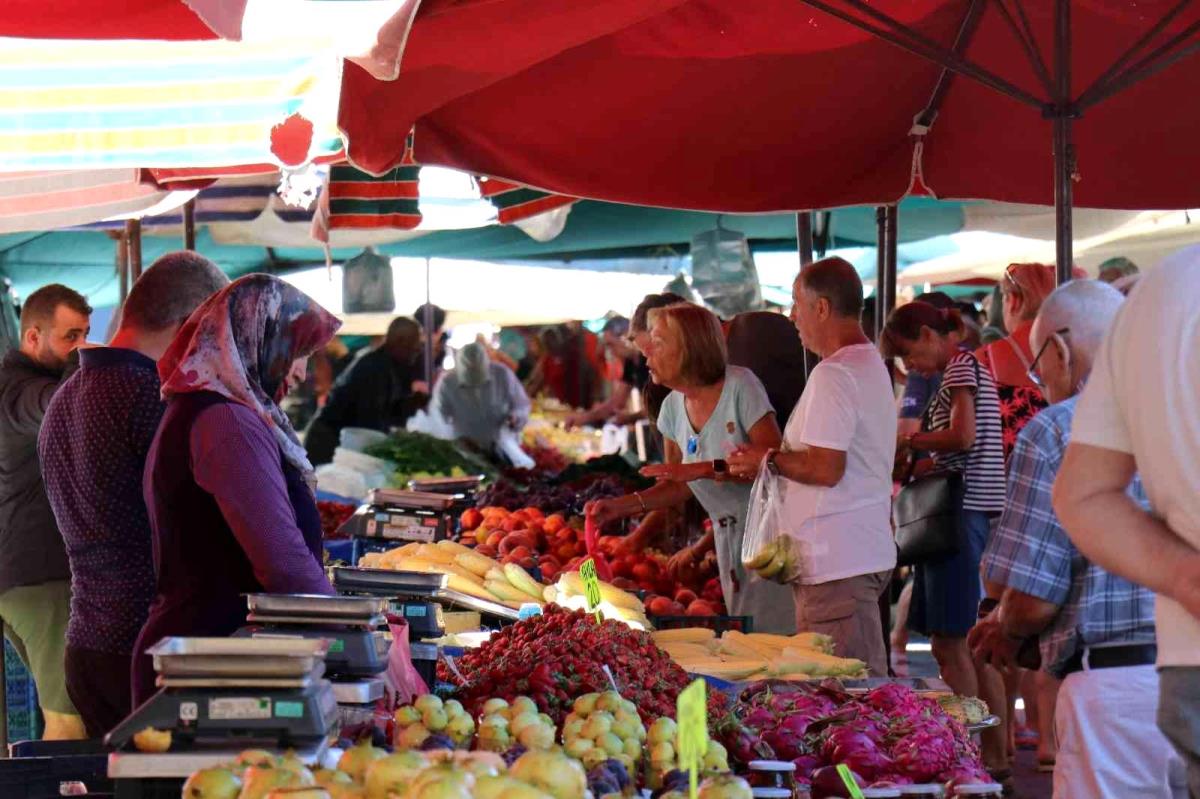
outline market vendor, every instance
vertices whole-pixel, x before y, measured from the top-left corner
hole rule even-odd
[[[326,403],[317,413],[306,432],[305,444],[310,461],[316,466],[330,462],[339,443],[340,430],[349,427],[363,428],[388,433],[394,427],[403,427],[407,420],[428,401],[428,387],[422,378],[421,345],[421,329],[415,321],[404,316],[392,320],[382,344],[361,354],[339,377],[333,387]]]
[[[644,475],[660,479],[653,488],[623,497],[589,503],[585,511],[597,524],[680,504],[692,493],[701,502],[713,522],[713,531],[672,557],[671,566],[676,570],[701,559],[706,552],[715,548],[726,606],[733,616],[752,616],[754,631],[789,634],[796,631],[795,605],[790,588],[750,576],[741,563],[743,529],[750,498],[750,480],[731,476],[724,458],[738,447],[747,444],[767,450],[778,447],[782,437],[762,383],[747,369],[727,365],[725,343],[719,320],[709,311],[694,305],[680,304],[652,311],[648,360],[654,382],[672,389],[659,412],[658,425],[666,441],[667,463],[643,468]]]
[[[274,276],[255,274],[239,279],[203,304],[182,328],[158,364],[167,408],[146,462],[145,497],[154,540],[156,595],[134,651],[142,653],[166,636],[229,636],[246,621],[245,594],[256,592],[333,594],[322,568],[321,522],[313,491],[316,476],[278,400],[304,378],[306,358],[329,341],[341,323],[306,295]],[[154,692],[155,676],[150,657],[139,654],[134,664],[133,689],[135,706]]]
[[[488,453],[495,451],[501,432],[507,429],[518,435],[528,422],[531,410],[530,400],[514,372],[506,366],[490,359],[485,346],[473,341],[458,352],[455,370],[444,374],[435,387],[433,405],[442,418],[453,427],[456,437],[466,439]]]

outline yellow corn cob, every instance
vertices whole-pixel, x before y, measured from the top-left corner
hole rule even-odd
[[[422,544],[415,553],[417,557],[441,563],[453,563],[457,554],[434,544]]]
[[[508,582],[521,591],[540,601],[542,597],[543,586],[532,578],[520,565],[511,563],[505,565],[503,569]]]
[[[810,650],[788,648],[783,651],[782,659],[774,665],[775,669],[783,673],[794,673],[801,672],[822,676],[849,676],[858,674],[864,671],[866,667],[862,661],[848,658],[841,658]]]
[[[829,636],[824,634],[807,632],[791,636],[787,636],[765,633],[750,633],[746,636],[753,641],[772,645],[780,649],[789,648],[806,649],[833,654],[833,639]]]
[[[677,642],[682,643],[706,643],[715,639],[715,631],[705,628],[680,628],[676,629],[658,630],[653,633],[654,641],[660,646],[669,643]]]
[[[736,681],[750,678],[766,670],[766,663],[759,659],[741,659],[724,661],[714,658],[704,660],[694,661],[690,664],[689,670],[695,673],[703,674],[726,680]]]
[[[454,562],[470,571],[480,577],[484,577],[490,569],[497,567],[497,562],[492,559],[475,552],[468,550],[467,552],[456,555]]]
[[[474,550],[459,543],[446,539],[436,543],[437,547],[451,553],[455,556],[466,553],[472,554],[476,554]]]
[[[615,587],[605,582],[599,583],[602,600],[606,601],[615,606],[624,608],[643,613],[643,604],[636,596]],[[560,576],[558,584],[560,592],[570,595],[584,596],[585,594],[581,577],[578,572],[565,572]]]
[[[743,656],[764,658],[769,661],[778,659],[782,654],[783,647],[774,645],[754,638],[735,630],[729,630],[722,634],[721,643],[721,651],[731,654],[739,654]]]
[[[765,659],[764,654],[756,647],[744,640],[744,636],[736,631],[727,631],[722,636],[720,640],[719,652],[723,655],[733,658]]]
[[[506,581],[487,580],[484,585],[485,589],[491,593],[496,597],[507,602],[535,602],[536,600],[529,596]]]

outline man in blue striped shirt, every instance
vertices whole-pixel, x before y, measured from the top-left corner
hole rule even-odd
[[[1030,337],[1037,353],[1031,375],[1054,403],[1034,417],[1020,433],[1011,459],[1006,510],[983,556],[983,579],[1005,588],[998,607],[972,631],[971,642],[976,654],[1002,666],[1012,665],[1021,638],[1038,635],[1043,670],[1063,680],[1056,705],[1055,729],[1059,747],[1054,777],[1054,797],[1183,797],[1186,792],[1181,762],[1154,724],[1157,689],[1154,594],[1087,561],[1073,545],[1052,510],[1052,488],[1067,447],[1078,396],[1105,333],[1123,300],[1118,291],[1098,281],[1077,280],[1057,290],[1042,307]],[[1141,504],[1148,500],[1136,478],[1128,492]]]

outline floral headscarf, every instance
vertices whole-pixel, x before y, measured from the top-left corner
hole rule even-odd
[[[158,365],[164,401],[176,394],[210,390],[253,410],[271,429],[285,458],[312,484],[313,468],[286,415],[279,406],[286,388],[285,379],[295,359],[307,357],[330,341],[342,323],[304,293],[280,279],[266,274],[251,274],[232,283],[201,305],[182,327]]]

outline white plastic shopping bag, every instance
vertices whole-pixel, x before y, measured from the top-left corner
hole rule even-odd
[[[786,584],[796,579],[801,571],[800,554],[795,542],[789,534],[789,527],[785,509],[786,479],[770,472],[765,459],[753,484],[743,537],[741,560],[746,569],[765,579]]]

